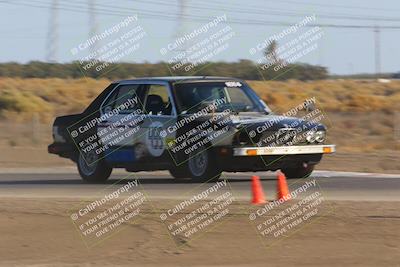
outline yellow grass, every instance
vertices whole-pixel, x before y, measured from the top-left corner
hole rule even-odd
[[[272,81],[248,81],[254,90],[277,112],[284,112],[302,102],[305,98],[315,97],[325,111],[344,112],[370,112],[381,111],[390,113],[394,110],[400,110],[400,81],[393,81],[389,83],[379,83],[375,81],[331,80],[304,82],[291,80],[286,82]],[[105,79],[99,80],[83,78],[79,79],[60,79],[56,78],[40,79],[0,78],[0,116],[5,117],[12,117],[21,121],[31,118],[32,113],[37,113],[42,121],[48,122],[58,115],[81,112],[111,81]]]
[[[379,83],[375,81],[336,80],[324,80],[322,81],[314,81],[310,82],[292,81],[283,82],[273,81],[268,82],[260,81],[255,81],[249,82],[252,88],[272,107],[284,110],[297,105],[307,98],[316,97],[317,101],[327,111],[350,111],[354,112],[379,111],[387,111],[400,110],[400,81],[393,81],[390,83]]]

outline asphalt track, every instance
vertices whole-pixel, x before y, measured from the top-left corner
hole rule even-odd
[[[127,173],[120,171],[113,173],[109,181],[105,184],[87,184],[83,183],[74,168],[63,168],[65,169],[0,170],[0,198],[14,197],[23,198],[72,198],[76,199],[91,198],[96,198],[103,195],[105,190],[114,186],[121,186],[136,178],[151,199],[182,199],[188,192],[201,185],[195,183],[176,181],[166,172],[151,172]],[[301,184],[315,179],[319,189],[327,200],[379,201],[400,201],[400,175],[393,175],[323,171],[315,171],[310,178],[289,180],[288,183],[291,190],[295,190]],[[230,188],[234,193],[237,200],[251,200],[251,184],[250,180],[253,173],[224,173],[223,177],[227,179]],[[275,198],[276,192],[276,174],[272,172],[258,172],[267,198],[271,200]],[[214,185],[210,182],[209,186]]]

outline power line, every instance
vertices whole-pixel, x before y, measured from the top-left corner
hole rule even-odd
[[[180,0],[176,13],[172,12],[157,11],[140,8],[128,8],[111,5],[95,3],[95,0],[62,2],[59,0],[53,0],[49,2],[41,0],[17,0],[12,2],[8,1],[0,1],[0,4],[17,5],[21,5],[45,9],[50,9],[50,15],[48,32],[47,37],[47,53],[46,58],[49,62],[53,62],[57,60],[58,40],[58,14],[59,10],[80,13],[89,13],[89,37],[94,36],[97,32],[97,15],[130,16],[134,12],[138,14],[140,18],[148,19],[148,18],[173,21],[178,22],[177,35],[182,33],[183,25],[185,20],[204,22],[208,22],[212,19],[208,16],[188,14],[187,9],[192,8],[198,10],[212,10],[254,15],[258,14],[285,17],[304,16],[309,14],[300,13],[296,11],[290,10],[269,9],[267,10],[252,6],[248,6],[244,8],[233,5],[227,6],[222,4],[214,3],[207,6],[190,5],[184,0]],[[364,29],[373,30],[375,43],[375,70],[377,75],[381,72],[380,35],[382,29],[388,30],[391,29],[396,30],[400,29],[399,25],[372,25],[325,23],[311,23],[303,26],[306,27],[316,27],[344,29]],[[400,18],[382,17],[359,16],[344,14],[332,14],[322,15],[321,18],[325,19],[391,22],[400,21]],[[249,26],[251,25],[268,26],[292,26],[294,23],[286,21],[264,20],[256,19],[243,19],[236,17],[231,17],[227,23],[237,24]],[[153,0],[135,0],[135,2],[141,2],[155,5],[172,7],[173,5]],[[353,6],[343,6],[327,4],[312,4],[310,5],[319,6],[345,8],[357,8]],[[280,3],[304,4],[310,4],[297,1],[292,1],[280,1]],[[363,7],[359,9],[370,10],[373,8]],[[258,8],[256,10],[250,7]]]
[[[376,8],[360,6],[342,5],[333,4],[329,4],[323,3],[325,4],[317,3],[303,2],[297,1],[283,0],[278,1],[281,3],[295,4],[300,5],[316,6],[323,7],[335,8],[348,9],[362,10],[366,10],[371,11],[371,10],[375,11],[380,10],[380,11],[393,12],[399,12],[400,10],[396,9]],[[263,0],[266,1],[273,2],[277,3],[276,2],[275,0]]]
[[[214,2],[206,6],[188,5],[186,6],[198,10],[214,10],[231,12],[235,13],[255,15],[256,14],[262,15],[279,16],[289,17],[296,16],[305,16],[310,14],[308,13],[302,13],[292,9],[276,9],[272,8],[264,9],[258,7],[254,9],[243,8],[242,6],[229,5],[228,9],[226,5],[219,5]],[[362,16],[358,16],[347,14],[336,14],[328,13],[330,14],[319,13],[318,17],[322,18],[335,19],[342,19],[362,21],[388,21],[386,22],[400,21],[400,18],[396,17],[375,17],[367,16],[369,17]],[[149,0],[129,0],[132,1],[146,3],[157,5],[169,6],[174,5],[168,3]]]
[[[238,19],[232,18],[234,19],[229,19],[228,23],[244,25],[277,26],[292,26],[294,22],[271,21],[261,20],[248,20]],[[374,29],[376,25],[368,25],[346,24],[322,23],[306,24],[305,27],[313,27],[317,26],[327,28],[336,28],[359,29]],[[149,13],[139,10],[132,10],[137,12],[142,19],[151,18],[155,18],[163,20],[176,21],[177,13],[159,12],[153,12],[153,14]],[[94,7],[93,11],[97,14],[109,15],[118,16],[126,16],[133,14],[130,12],[111,12],[103,9],[95,8]],[[202,22],[210,22],[210,17],[194,15],[187,15],[181,17],[188,20]],[[81,8],[74,8],[62,6],[58,5],[57,10],[63,10],[67,11],[83,13],[87,13],[89,9]],[[394,25],[380,25],[380,29],[400,29],[400,26]],[[23,3],[23,5],[27,5],[32,7],[43,8],[49,8],[49,6],[37,5]],[[21,3],[15,2],[6,2],[6,4],[21,5]],[[46,3],[39,1],[30,0],[30,2],[40,2],[44,5]]]

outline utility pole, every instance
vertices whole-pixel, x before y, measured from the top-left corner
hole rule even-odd
[[[52,0],[52,4],[51,6],[49,23],[48,27],[47,43],[46,60],[49,62],[55,62],[57,61],[58,41],[58,1],[60,0]]]
[[[98,26],[95,9],[95,0],[88,0],[89,18],[89,34],[88,39],[89,39],[96,35],[98,30]],[[96,40],[90,47],[90,52],[91,54],[95,52],[97,50],[98,44]]]
[[[380,39],[380,27],[377,25],[374,30],[375,44],[375,69],[376,77],[378,78],[381,72],[381,61],[380,46],[381,48]]]
[[[179,0],[179,8],[177,24],[178,23],[175,33],[175,38],[179,38],[182,37],[185,32],[186,20],[185,22],[186,18],[188,9],[187,8],[187,1],[185,0]],[[187,50],[188,46],[189,45],[185,43],[188,41],[184,41],[186,42],[179,48],[175,49],[176,52],[185,51]]]

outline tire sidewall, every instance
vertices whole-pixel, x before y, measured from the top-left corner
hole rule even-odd
[[[213,152],[212,148],[210,148],[197,153],[194,153],[190,155],[186,165],[187,170],[191,177],[191,180],[195,182],[210,182],[218,180],[220,176],[221,172],[216,161],[215,153]],[[198,160],[198,157],[203,157],[203,160],[206,160],[203,171],[197,173],[193,172],[192,166],[191,166],[194,162],[192,161]]]
[[[307,178],[310,176],[314,169],[315,165],[309,165],[306,167],[300,166],[296,168],[282,168],[281,170],[285,175],[287,179],[294,179],[298,178],[299,179],[303,178]]]
[[[96,161],[92,163],[94,166],[93,172],[88,173],[86,167],[90,167],[91,164],[88,164],[81,153],[79,153],[77,164],[78,171],[81,177],[85,182],[92,183],[101,183],[106,181],[109,177],[111,175],[112,169],[100,156]]]

